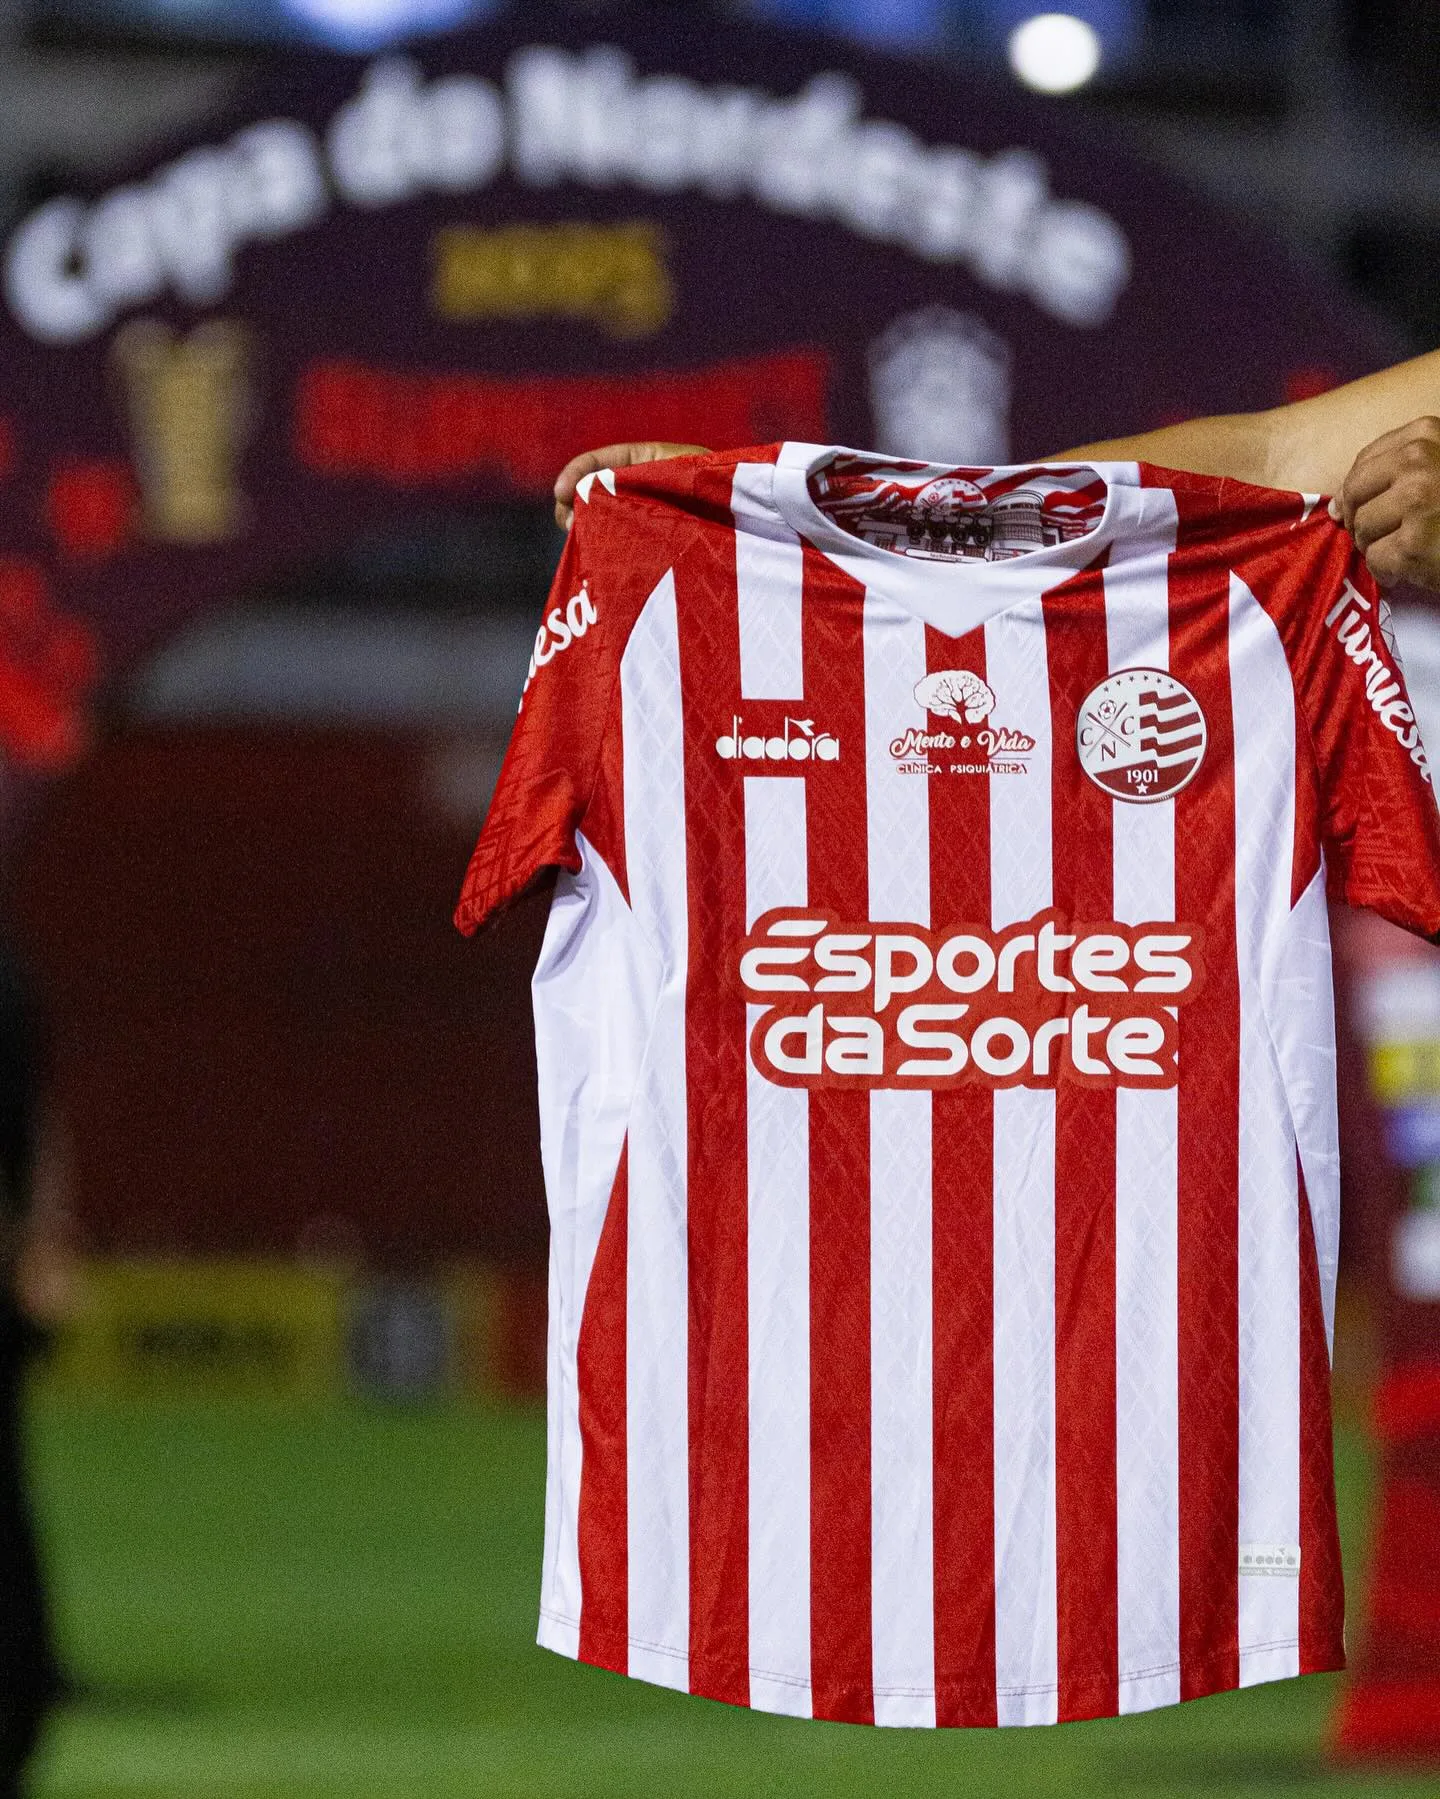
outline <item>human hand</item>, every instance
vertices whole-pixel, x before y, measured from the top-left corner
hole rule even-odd
[[[74,1221],[69,1203],[73,1186],[71,1141],[67,1124],[54,1104],[46,1104],[41,1111],[32,1168],[29,1212],[17,1227],[13,1270],[14,1292],[23,1313],[36,1325],[49,1328],[61,1325],[79,1309],[81,1283]]]
[[[57,1327],[75,1314],[79,1303],[79,1270],[73,1242],[68,1234],[34,1230],[28,1233],[19,1250],[14,1268],[14,1290],[22,1312],[32,1323],[45,1327]]]
[[[649,442],[612,445],[576,456],[565,466],[555,484],[555,514],[558,525],[567,530],[571,527],[577,485],[584,477],[603,469],[623,468],[679,456],[706,454],[705,446]]]
[[[1381,436],[1360,452],[1329,510],[1351,532],[1370,570],[1383,588],[1403,581],[1440,593],[1440,419],[1424,416]]]

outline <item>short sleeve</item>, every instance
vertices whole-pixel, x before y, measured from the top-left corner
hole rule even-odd
[[[1387,605],[1348,536],[1329,526],[1323,579],[1310,588],[1306,606],[1308,626],[1299,686],[1317,762],[1321,835],[1330,894],[1428,938],[1440,939],[1440,823],[1431,769],[1406,684]]]
[[[613,626],[583,567],[580,531],[571,531],[544,610],[517,719],[481,834],[470,863],[454,922],[468,936],[523,892],[542,871],[553,866],[578,872],[581,862],[576,837],[594,782],[618,665]]]

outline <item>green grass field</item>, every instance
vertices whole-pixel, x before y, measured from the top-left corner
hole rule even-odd
[[[257,1405],[107,1406],[46,1399],[37,1407],[35,1442],[43,1511],[58,1579],[64,1636],[83,1694],[56,1727],[37,1781],[39,1799],[322,1799],[342,1795],[379,1799],[633,1799],[638,1796],[1024,1795],[1024,1799],[1225,1795],[1437,1795],[1440,1778],[1335,1774],[1324,1764],[1321,1739],[1337,1686],[1329,1676],[1267,1687],[1129,1720],[1023,1732],[887,1732],[769,1719],[678,1696],[565,1662],[533,1647],[543,1485],[543,1423],[534,1412],[389,1412],[358,1407],[283,1412]],[[1368,1469],[1360,1442],[1347,1435],[1340,1444],[1350,1568],[1363,1527]]]

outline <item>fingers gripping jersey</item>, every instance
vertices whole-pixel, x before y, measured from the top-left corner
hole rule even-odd
[[[534,989],[546,1180],[552,1219],[549,1470],[541,1642],[568,1654],[694,1692],[787,1713],[902,1725],[1034,1723],[1128,1711],[1342,1662],[1342,1595],[1330,1459],[1328,1347],[1339,1219],[1334,1050],[1326,890],[1432,937],[1440,930],[1440,848],[1430,776],[1379,596],[1346,537],[1312,500],[1152,469],[941,470],[791,445],[632,470],[590,484],[550,600],[510,751],[458,917],[472,930],[548,865],[561,869]]]

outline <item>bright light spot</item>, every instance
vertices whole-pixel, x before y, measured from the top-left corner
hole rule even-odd
[[[286,10],[337,42],[362,45],[382,43],[388,38],[414,31],[441,28],[457,24],[473,11],[489,9],[472,5],[472,0],[282,0]]]
[[[1076,90],[1092,78],[1101,62],[1101,42],[1095,30],[1084,20],[1062,13],[1047,13],[1030,18],[1013,31],[1007,48],[1012,69],[1023,83],[1040,92],[1056,94]]]

